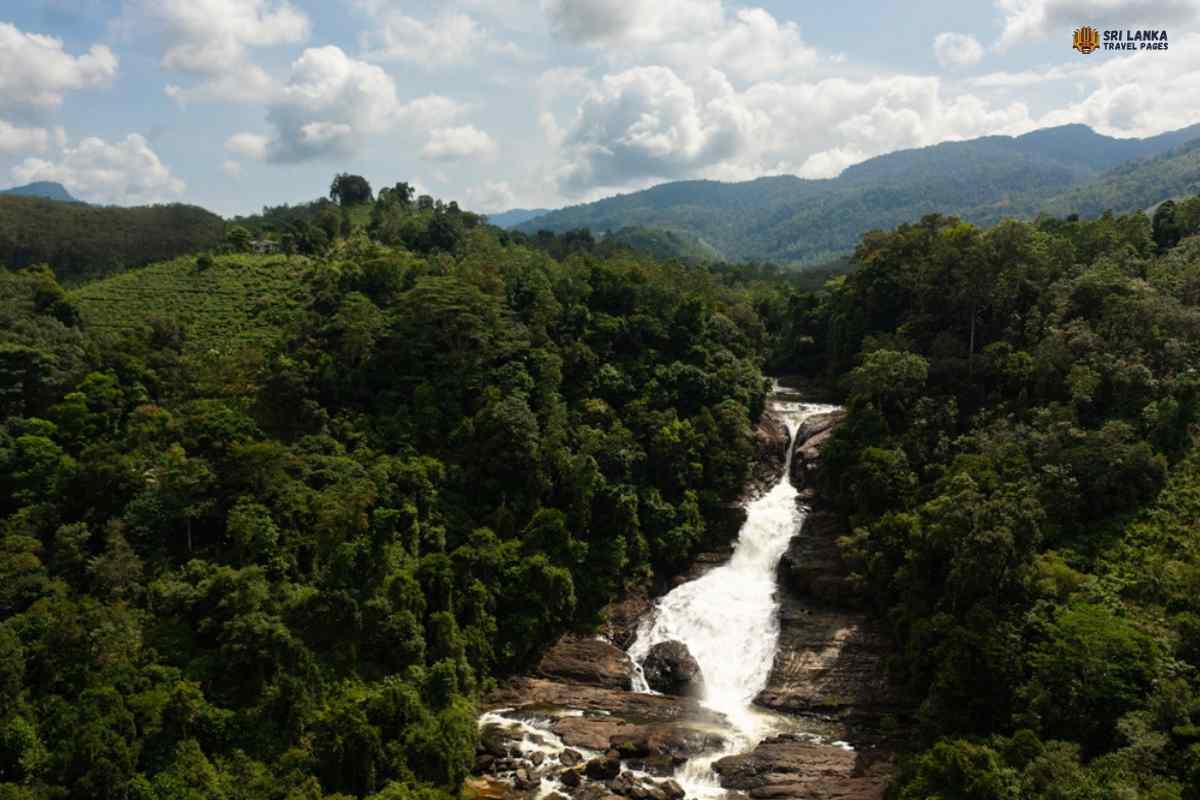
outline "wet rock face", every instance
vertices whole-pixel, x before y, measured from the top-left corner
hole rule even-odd
[[[781,712],[833,716],[846,721],[874,722],[886,715],[903,714],[908,706],[887,677],[886,662],[894,647],[881,624],[857,608],[858,596],[849,580],[836,541],[845,531],[835,514],[815,510],[807,515],[802,527],[781,560],[778,570],[780,587],[779,641],[765,688],[755,699],[755,703]]]
[[[843,561],[837,539],[848,532],[832,512],[815,510],[806,515],[801,531],[791,540],[778,566],[778,583],[796,597],[821,605],[851,608],[862,604],[859,594],[848,579],[848,571]]]
[[[644,587],[636,587],[623,598],[610,604],[605,611],[604,635],[618,648],[625,650],[631,645],[636,637],[637,626],[642,617],[653,607],[653,601]]]
[[[543,657],[539,663],[537,670],[541,676],[607,688],[627,690],[632,688],[633,666],[625,652],[608,642],[594,638],[584,638],[568,635],[561,638]]]
[[[764,493],[774,485],[783,471],[791,441],[785,424],[773,411],[767,410],[762,416],[754,431],[755,457],[750,480],[746,493],[747,497],[755,497]]]
[[[791,470],[791,478],[795,486],[802,489],[814,484],[816,472],[819,468],[821,451],[835,429],[845,418],[846,412],[840,409],[806,418],[798,429],[793,446]]]
[[[479,742],[480,757],[486,756],[494,760],[507,758],[519,752],[519,746],[523,736],[519,730],[492,723],[480,729]]]
[[[649,686],[655,690],[669,695],[703,697],[704,686],[702,673],[698,663],[684,644],[677,641],[666,641],[654,645],[650,649],[642,664],[644,675]]]
[[[802,714],[833,715],[843,719],[870,722],[891,714],[902,714],[905,708],[898,691],[888,679],[886,660],[894,648],[882,628],[863,613],[814,607],[790,598],[783,601],[780,611],[780,631],[779,646],[765,687],[754,700],[755,704],[779,711]]]
[[[751,798],[766,800],[770,798],[806,798],[810,800],[883,800],[892,767],[890,755],[848,751],[836,746],[818,743],[797,735],[782,735],[764,740],[750,753],[724,757],[715,763],[712,768],[719,776],[722,787],[747,792]]]

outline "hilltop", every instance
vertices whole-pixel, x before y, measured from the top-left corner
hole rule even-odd
[[[0,195],[8,195],[28,197],[36,197],[49,200],[72,203],[81,202],[71,195],[61,183],[41,181],[0,191]]]
[[[42,198],[7,195],[0,197],[0,263],[12,269],[42,263],[49,264],[63,283],[76,283],[142,265],[212,248],[224,240],[225,222],[221,217],[200,207],[180,204],[123,208],[59,202]]]

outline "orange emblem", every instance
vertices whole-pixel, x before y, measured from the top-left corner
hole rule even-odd
[[[1100,35],[1098,30],[1089,26],[1084,26],[1075,30],[1073,36],[1073,48],[1082,54],[1087,55],[1099,49],[1100,43]]]

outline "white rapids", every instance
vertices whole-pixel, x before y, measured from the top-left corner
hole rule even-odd
[[[776,568],[790,541],[802,524],[806,512],[797,502],[798,493],[789,477],[793,442],[799,426],[807,417],[837,409],[833,406],[773,399],[771,404],[788,428],[789,438],[787,461],[782,477],[768,492],[746,505],[747,515],[730,561],[695,580],[681,585],[660,599],[639,626],[636,637],[627,654],[639,665],[653,644],[673,639],[684,643],[701,667],[705,686],[704,705],[725,715],[730,725],[729,740],[723,752],[690,759],[675,776],[690,797],[711,798],[724,796],[710,765],[725,755],[749,751],[763,738],[788,726],[782,717],[753,707],[752,700],[765,686],[774,659],[779,633],[776,593]],[[649,691],[639,673],[635,690]]]

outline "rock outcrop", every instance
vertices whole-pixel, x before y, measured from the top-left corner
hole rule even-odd
[[[862,612],[823,608],[786,596],[781,603],[779,643],[766,686],[755,698],[755,704],[779,711],[809,715],[833,716],[851,723],[874,723],[885,715],[902,714],[906,707],[899,693],[888,678],[885,661],[894,648],[883,630]]]
[[[800,490],[815,484],[815,471],[819,468],[821,451],[836,427],[845,417],[845,411],[840,409],[809,417],[798,427],[793,446],[791,469],[791,477],[795,486]]]
[[[725,757],[715,762],[713,769],[719,774],[722,787],[747,792],[750,798],[804,798],[808,800],[883,800],[892,768],[891,758],[887,755],[849,751],[837,746],[815,742],[805,737],[794,735],[781,735],[764,740],[750,753]]]
[[[632,688],[633,665],[625,652],[607,641],[597,638],[586,638],[568,634],[560,639],[543,657],[537,667],[538,674],[544,677],[555,678],[588,685],[627,690]]]
[[[777,711],[835,719],[844,723],[872,728],[886,715],[902,716],[909,709],[901,694],[888,678],[886,662],[894,647],[882,626],[861,610],[860,596],[849,577],[837,540],[846,533],[838,515],[822,507],[816,497],[799,531],[791,541],[778,567],[780,633],[776,652],[765,688],[757,696],[754,703]],[[840,411],[810,417],[798,430],[793,458],[794,481],[810,481],[818,468],[821,449],[845,415]]]
[[[652,646],[642,663],[644,677],[651,688],[664,694],[702,697],[704,685],[700,666],[684,643],[672,640],[658,643]]]
[[[680,800],[683,791],[669,779],[680,765],[696,755],[718,751],[726,744],[723,734],[729,725],[722,715],[702,707],[694,698],[636,693],[598,686],[527,677],[510,679],[483,699],[485,710],[506,709],[499,715],[514,722],[491,722],[482,728],[474,772],[482,778],[502,778],[529,791],[545,780],[557,780],[575,800],[598,800],[614,793],[630,800]],[[522,727],[516,720],[539,720],[537,733]],[[479,792],[497,788],[487,782],[477,784]],[[522,736],[540,749],[521,748]]]
[[[619,648],[625,650],[631,645],[636,637],[637,626],[641,619],[653,606],[653,601],[645,587],[635,587],[624,597],[609,604],[605,610],[603,632],[606,638]]]
[[[768,409],[762,416],[754,431],[755,459],[746,493],[750,497],[761,495],[770,489],[776,482],[783,471],[791,441],[786,425],[773,410]]]
[[[848,571],[843,561],[837,539],[846,532],[835,514],[826,510],[814,509],[807,513],[801,530],[790,542],[778,566],[778,580],[781,587],[794,596],[817,604],[838,607],[856,607],[859,603],[859,594],[848,578]]]
[[[531,677],[516,677],[504,682],[484,698],[481,710],[488,711],[504,708],[570,708],[583,712],[585,716],[575,718],[585,720],[608,720],[628,724],[644,724],[654,722],[691,722],[719,726],[725,723],[723,715],[702,707],[697,699],[640,693]]]

